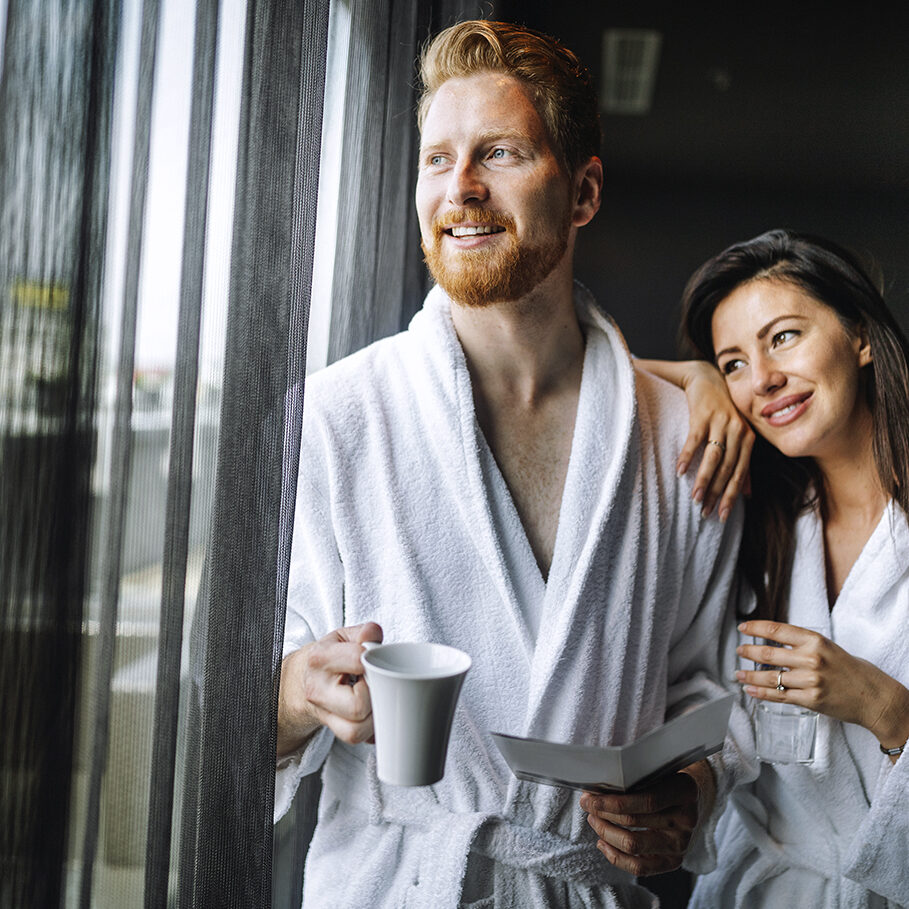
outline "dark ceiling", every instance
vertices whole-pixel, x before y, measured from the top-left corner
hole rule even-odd
[[[662,178],[731,181],[832,190],[909,191],[909,12],[904,4],[835,4],[830,2],[690,3],[576,2],[496,3],[497,15],[554,34],[581,56],[599,83],[602,31],[614,27],[657,29],[664,36],[651,113],[640,116],[604,115],[606,173]]]

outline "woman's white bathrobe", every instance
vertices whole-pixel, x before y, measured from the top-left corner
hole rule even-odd
[[[807,909],[879,909],[909,906],[909,753],[894,763],[880,753],[877,740],[864,728],[820,716],[814,763],[808,765],[752,764],[751,776],[758,778],[734,793],[718,830],[718,870],[699,881],[691,906],[700,909],[803,907]],[[852,568],[831,612],[827,603],[822,525],[815,510],[799,518],[790,599],[790,623],[817,628],[853,655],[866,659],[909,687],[909,529],[905,515],[892,502]],[[735,670],[735,627],[727,637],[729,673]],[[741,731],[738,744],[747,747]]]
[[[687,406],[680,390],[634,369],[621,335],[580,286],[575,299],[588,338],[575,431],[549,579],[544,583],[511,498],[477,423],[468,370],[451,321],[449,300],[435,288],[407,331],[362,350],[308,379],[284,654],[340,626],[375,620],[383,626],[386,641],[429,640],[462,647],[473,659],[456,712],[444,780],[435,786],[409,789],[377,782],[373,745],[345,746],[323,728],[300,755],[278,766],[275,817],[285,812],[301,775],[324,767],[320,815],[305,870],[304,903],[307,907],[424,907],[436,909],[459,906],[469,852],[493,860],[496,907],[653,906],[653,898],[600,855],[575,792],[515,780],[488,734],[493,731],[590,744],[624,743],[659,724],[685,698],[717,695],[718,630],[731,593],[740,521],[701,520],[688,478],[676,479],[674,465],[687,431]]]

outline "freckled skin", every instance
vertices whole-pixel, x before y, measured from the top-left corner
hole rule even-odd
[[[484,73],[446,81],[434,96],[423,124],[416,200],[424,251],[433,276],[456,301],[475,305],[520,298],[535,288],[566,256],[572,218],[570,204],[572,182],[562,169],[538,114],[521,82],[503,74]],[[448,229],[455,223],[489,223],[505,227],[501,232],[457,238]]]

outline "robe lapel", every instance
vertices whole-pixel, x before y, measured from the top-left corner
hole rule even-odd
[[[630,458],[635,410],[633,370],[623,341],[609,321],[597,312],[587,293],[579,288],[575,296],[581,319],[589,326],[578,413],[561,508],[553,559],[541,619],[541,629],[533,659],[525,734],[544,737],[549,715],[565,697],[571,703],[563,705],[562,721],[571,724],[582,709],[580,690],[583,679],[577,679],[577,687],[566,683],[575,660],[582,666],[583,627],[592,617],[579,614],[592,606],[585,596],[587,579],[627,472],[635,470]]]
[[[470,537],[498,595],[499,607],[492,603],[484,604],[484,608],[497,610],[498,635],[504,647],[516,647],[529,665],[534,646],[533,638],[524,618],[518,591],[533,585],[533,572],[542,580],[525,535],[523,552],[512,540],[506,551],[500,539],[491,502],[506,502],[515,513],[508,523],[521,525],[506,488],[491,490],[491,486],[504,483],[477,422],[469,370],[451,319],[450,301],[437,286],[429,293],[423,310],[414,321],[427,317],[419,325],[419,330],[431,330],[434,336],[424,347],[431,362],[427,365],[435,381],[441,384],[443,405],[433,419],[434,444],[438,445],[440,459],[457,459],[451,471],[444,471],[453,486],[448,492],[456,502],[465,531]],[[515,584],[511,569],[514,563],[522,574],[521,583]]]

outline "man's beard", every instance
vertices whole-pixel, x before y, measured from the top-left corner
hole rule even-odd
[[[563,230],[548,242],[531,245],[518,243],[514,220],[506,214],[482,209],[463,209],[435,219],[431,227],[432,237],[431,246],[421,242],[426,264],[434,279],[455,302],[468,306],[481,307],[499,302],[519,300],[532,291],[551,273],[566,251],[570,224],[566,222]],[[447,257],[442,254],[443,225],[464,223],[497,225],[505,228],[505,236],[492,248],[484,248],[450,251]]]

